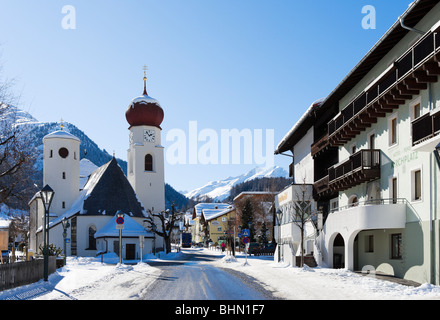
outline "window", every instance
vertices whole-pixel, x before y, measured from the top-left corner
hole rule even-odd
[[[355,195],[354,195],[350,197],[348,201],[348,203],[350,207],[354,207],[358,205],[358,197]]]
[[[371,135],[370,133],[368,140],[369,138],[369,149],[375,149],[375,134],[373,133]]]
[[[93,225],[89,227],[88,237],[88,241],[89,245],[88,249],[92,250],[96,250],[96,240],[94,236],[96,232],[96,227]]]
[[[65,209],[66,208],[65,201],[63,201],[62,204],[62,209]]]
[[[337,198],[333,199],[331,199],[330,202],[330,208],[331,212],[337,211],[339,204],[339,199]]]
[[[352,145],[351,148],[351,154],[355,154],[356,152],[356,145]]]
[[[422,199],[421,188],[421,170],[419,169],[414,171],[413,172],[413,178],[412,176],[413,184],[412,186],[413,190],[413,200],[415,201],[420,200]]]
[[[222,227],[220,225],[218,228],[217,226],[217,231],[220,232],[222,231]]]
[[[391,146],[397,144],[397,117],[395,117],[389,120],[389,145]]]
[[[391,194],[393,201],[394,204],[397,203],[397,197],[398,199],[397,190],[397,177],[393,177],[391,180]]]
[[[145,171],[153,171],[153,158],[151,154],[147,154],[145,157]]]
[[[62,172],[62,179],[66,179],[66,173],[64,172]]]
[[[398,233],[400,234],[392,234],[391,237],[391,259],[401,259],[402,257],[402,234]]]
[[[413,106],[413,119],[418,119],[416,118],[420,117],[421,113],[421,107],[420,103],[417,103],[417,104]]]
[[[50,156],[48,157],[52,158],[53,156],[53,150],[50,150]]]
[[[421,97],[419,96],[413,100],[409,103],[409,112],[411,121],[412,121],[420,117],[422,113],[421,101]]]
[[[64,158],[68,158],[67,157],[69,153],[67,148],[63,147],[61,149],[60,147],[58,154],[59,152],[60,157]]]
[[[366,235],[365,240],[365,252],[374,252],[374,236],[372,235]]]

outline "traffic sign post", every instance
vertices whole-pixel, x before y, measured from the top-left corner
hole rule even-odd
[[[139,244],[141,252],[140,258],[140,262],[142,262],[142,257],[144,245],[144,237],[143,235],[139,235],[139,242],[140,242]]]
[[[245,243],[245,258],[246,260],[244,265],[248,265],[247,258],[247,253],[249,246],[250,239],[248,237],[244,237],[242,241],[243,243],[244,245]]]
[[[119,230],[119,263],[122,264],[122,231],[124,228],[124,213],[118,210],[116,213],[117,216],[116,221],[116,229]]]

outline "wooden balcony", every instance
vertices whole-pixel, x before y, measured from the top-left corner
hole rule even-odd
[[[416,119],[412,123],[412,147],[423,152],[425,148],[427,152],[434,150],[435,146],[440,142],[440,111],[435,113],[429,113],[422,116]]]
[[[412,99],[414,95],[418,95],[421,90],[426,90],[429,83],[438,81],[438,75],[440,75],[440,66],[439,62],[440,56],[440,28],[433,32],[429,32],[415,44],[389,67],[387,71],[348,105],[333,119],[328,124],[328,135],[329,144],[333,146],[342,146],[377,121],[378,117],[385,117],[387,113],[392,112],[407,101]]]
[[[328,188],[333,191],[342,191],[365,182],[366,182],[380,178],[380,150],[374,149],[364,149],[352,155],[346,160],[328,169]]]
[[[328,138],[328,133],[327,133],[311,146],[311,156],[314,157],[320,153],[321,152],[326,150],[330,145]]]

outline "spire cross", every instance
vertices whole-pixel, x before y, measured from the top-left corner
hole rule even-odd
[[[147,93],[146,87],[146,83],[147,79],[146,72],[148,69],[147,65],[145,65],[143,66],[144,74],[144,79],[143,77],[144,83],[144,90],[143,94],[145,95],[149,95]]]
[[[64,126],[63,124],[63,120],[64,121],[61,117],[60,122],[60,126],[62,131]]]

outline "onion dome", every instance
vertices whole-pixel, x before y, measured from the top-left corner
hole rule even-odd
[[[144,74],[144,91],[142,96],[137,97],[132,100],[126,112],[126,119],[130,126],[138,126],[145,125],[158,127],[159,129],[164,117],[164,113],[161,107],[159,102],[152,97],[148,96],[146,88],[146,82],[147,78]]]

